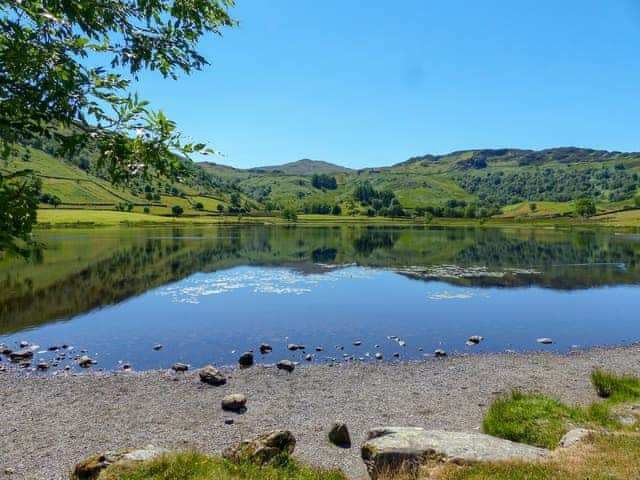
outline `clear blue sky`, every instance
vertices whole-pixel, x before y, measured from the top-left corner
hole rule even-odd
[[[211,38],[201,47],[213,65],[176,82],[145,74],[138,86],[138,92],[177,121],[183,131],[223,152],[225,156],[211,160],[239,167],[284,163],[302,158],[320,159],[352,167],[388,165],[416,155],[472,148],[506,147],[539,148],[570,145],[617,150],[640,151],[640,0],[432,0],[238,0],[232,15],[242,23],[237,29],[227,30],[222,38]]]

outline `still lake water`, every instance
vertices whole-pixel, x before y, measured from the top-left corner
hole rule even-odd
[[[305,344],[316,362],[342,361],[345,354],[371,362],[377,351],[387,360],[414,360],[440,347],[450,353],[549,350],[567,352],[574,348],[635,343],[640,340],[640,237],[581,231],[477,228],[285,227],[247,225],[198,228],[137,228],[47,231],[39,233],[46,247],[42,263],[27,263],[14,259],[0,262],[0,341],[15,349],[22,339],[39,346],[40,352],[53,345],[74,345],[70,358],[82,349],[99,362],[94,368],[115,369],[127,361],[136,369],[169,368],[176,360],[196,366],[235,364],[242,351],[255,350],[257,363],[272,363],[285,357],[304,362],[304,353],[287,351],[287,343]],[[273,345],[273,353],[261,357],[256,348],[263,342]],[[464,345],[471,334],[485,337],[477,347]],[[55,352],[36,353],[33,361],[53,359]],[[554,343],[545,347],[535,341],[541,337],[552,337]],[[72,360],[64,360],[52,372],[68,364],[78,369]],[[157,342],[165,346],[157,352],[151,348]],[[389,336],[397,336],[407,344],[403,346]]]

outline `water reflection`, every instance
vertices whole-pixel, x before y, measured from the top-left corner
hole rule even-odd
[[[210,272],[241,266],[279,266],[304,274],[325,274],[332,265],[356,265],[395,271],[411,278],[472,287],[510,287],[533,286],[565,290],[582,289],[597,286],[631,284],[640,281],[640,242],[635,238],[596,232],[478,228],[398,228],[334,227],[328,228],[256,226],[224,226],[211,228],[162,228],[45,232],[40,236],[47,246],[41,262],[28,264],[16,259],[0,262],[0,335],[66,318],[100,307],[117,303],[152,289],[187,277],[197,272]]]

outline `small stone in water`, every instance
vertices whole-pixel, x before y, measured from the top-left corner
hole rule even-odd
[[[554,341],[550,338],[544,337],[543,338],[539,338],[537,339],[537,343],[544,344],[552,344],[553,342]]]
[[[398,358],[400,357],[400,354],[396,352],[394,352],[393,355],[393,357]]]
[[[163,348],[163,345],[161,344],[156,344],[152,347],[154,348],[152,349],[157,351]]]
[[[436,349],[434,352],[434,356],[437,357],[443,357],[447,356],[447,352],[441,349]]]
[[[379,352],[378,351],[375,355],[375,357],[377,360],[381,360],[383,359],[383,355]]]
[[[318,352],[322,352],[324,350],[322,346],[317,346],[316,348],[315,346],[315,351]]]
[[[311,354],[307,354],[305,357],[305,360],[309,362],[311,362],[313,360],[313,356]]]
[[[362,345],[362,341],[354,341],[353,344],[355,346],[360,346]]]

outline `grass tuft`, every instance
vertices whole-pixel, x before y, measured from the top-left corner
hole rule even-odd
[[[554,448],[565,433],[574,425],[588,421],[588,414],[578,407],[570,407],[563,404],[558,400],[537,393],[527,394],[515,391],[510,396],[497,399],[491,406],[483,422],[483,430],[488,434],[514,441],[549,448]]]
[[[317,469],[301,465],[297,462],[290,459],[282,462],[276,467],[263,467],[249,463],[237,464],[221,458],[208,456],[195,452],[182,452],[164,456],[141,464],[134,464],[114,465],[105,470],[100,476],[100,480],[249,480],[346,480],[345,476],[338,471]]]
[[[626,375],[618,376],[602,370],[593,370],[591,377],[591,381],[600,397],[608,399],[610,403],[619,403],[636,401],[640,399],[640,379],[631,375]]]

